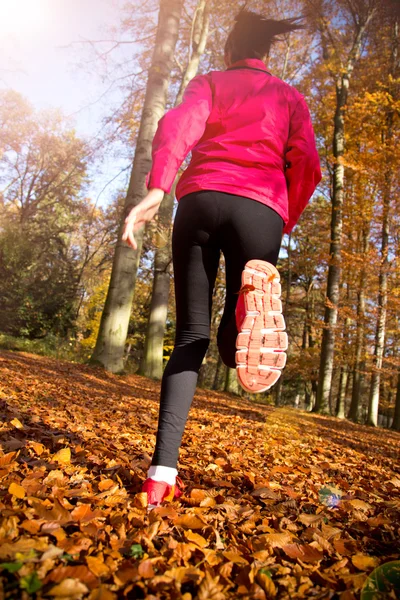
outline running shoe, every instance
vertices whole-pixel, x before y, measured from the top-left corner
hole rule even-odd
[[[238,333],[236,344],[236,368],[239,381],[242,387],[247,391],[254,393],[264,392],[273,386],[277,381],[286,362],[286,352],[288,342],[282,310],[280,276],[276,268],[271,264],[265,261],[254,259],[247,262],[242,273],[242,286],[240,291],[236,309],[236,322]]]
[[[142,492],[147,492],[148,504],[148,511],[159,506],[164,502],[170,502],[175,498],[181,497],[182,493],[178,486],[184,487],[182,480],[177,476],[175,485],[170,485],[164,482],[158,482],[148,477],[142,486]]]

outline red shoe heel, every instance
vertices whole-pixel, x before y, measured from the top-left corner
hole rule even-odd
[[[242,273],[242,286],[236,308],[236,321],[238,332],[236,344],[236,366],[238,378],[241,385],[245,390],[254,393],[264,392],[273,386],[277,381],[286,362],[286,351],[288,344],[287,335],[284,331],[285,325],[280,297],[281,289],[279,272],[273,265],[265,261],[255,259],[247,262]]]

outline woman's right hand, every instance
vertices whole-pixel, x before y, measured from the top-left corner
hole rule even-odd
[[[137,249],[137,244],[133,234],[148,222],[151,221],[158,211],[159,207],[164,196],[164,190],[157,188],[152,188],[141,202],[132,208],[125,220],[124,231],[123,229],[122,240],[124,241],[135,250]]]

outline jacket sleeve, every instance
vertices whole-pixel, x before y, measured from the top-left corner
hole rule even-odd
[[[212,108],[212,94],[209,77],[205,75],[198,75],[190,81],[184,93],[182,101],[179,105],[168,111],[160,120],[152,145],[152,168],[146,179],[147,188],[159,188],[169,193],[180,166],[187,155],[201,138],[205,130],[207,120]]]
[[[309,201],[316,187],[321,179],[321,173],[319,157],[317,152],[315,138],[310,115],[307,105],[302,96],[296,106],[291,118],[289,136],[286,154],[286,167],[285,174],[288,190],[288,200],[289,218],[284,228],[284,233],[289,234],[292,230]]]

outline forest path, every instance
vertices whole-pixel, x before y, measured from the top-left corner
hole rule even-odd
[[[185,486],[182,498],[147,515],[141,490],[154,446],[159,402],[159,383],[136,375],[116,376],[95,368],[24,353],[0,351],[0,448],[0,509],[4,516],[0,529],[0,562],[10,564],[0,572],[5,597],[14,598],[12,589],[37,590],[37,595],[62,593],[71,585],[76,598],[108,600],[112,598],[170,598],[222,600],[226,598],[357,598],[368,574],[379,564],[400,559],[400,434],[290,409],[278,409],[214,391],[198,390],[190,412],[181,447],[178,469]]]

